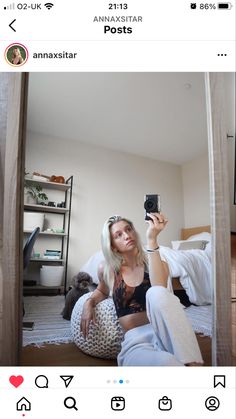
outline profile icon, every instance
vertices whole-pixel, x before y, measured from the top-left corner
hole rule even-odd
[[[208,397],[205,401],[205,407],[210,411],[214,411],[218,409],[220,405],[220,402],[218,398],[213,396]]]
[[[28,51],[26,47],[22,44],[19,43],[15,43],[8,46],[5,51],[5,58],[8,64],[15,67],[19,67],[25,64],[28,59]]]

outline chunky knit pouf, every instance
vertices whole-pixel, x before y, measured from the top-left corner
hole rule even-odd
[[[123,336],[123,332],[119,323],[112,298],[107,298],[97,305],[95,309],[95,312],[97,327],[91,323],[86,341],[80,331],[80,322],[83,305],[86,300],[92,293],[87,293],[79,298],[73,310],[71,318],[71,329],[74,342],[84,353],[93,356],[106,359],[116,359],[121,347],[121,343]]]

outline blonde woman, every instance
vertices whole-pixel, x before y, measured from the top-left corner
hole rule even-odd
[[[111,290],[119,321],[124,331],[124,339],[122,343],[122,347],[117,360],[119,366],[189,366],[202,365],[203,361],[196,338],[191,326],[177,297],[167,290],[167,283],[169,272],[167,263],[161,259],[157,239],[162,230],[166,227],[167,221],[162,213],[150,213],[146,235],[147,241],[146,251],[143,250],[139,237],[131,221],[120,216],[112,216],[104,224],[102,235],[102,248],[106,262],[99,267],[99,285],[88,300],[84,303],[80,327],[85,339],[88,334],[90,322],[96,324],[95,309],[96,305],[109,296]]]
[[[21,55],[20,49],[16,47],[15,47],[12,52],[12,56],[11,63],[15,65],[18,65],[23,63],[24,61],[23,57]]]

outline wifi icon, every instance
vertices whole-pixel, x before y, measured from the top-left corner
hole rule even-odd
[[[55,5],[52,3],[45,3],[44,6],[49,10]]]

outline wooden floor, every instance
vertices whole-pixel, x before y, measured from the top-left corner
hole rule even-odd
[[[115,360],[106,360],[89,356],[80,351],[75,344],[71,343],[70,344],[50,345],[46,345],[40,348],[31,345],[22,349],[21,365],[26,366],[116,366],[117,364]]]
[[[62,344],[60,345],[45,345],[44,347],[40,348],[31,345],[23,348],[22,350],[21,363],[22,366],[116,366],[117,364],[115,360],[106,360],[89,356],[85,354],[78,349],[75,344]],[[202,337],[198,335],[197,337],[205,364],[205,366],[211,366],[211,339],[207,337]]]

